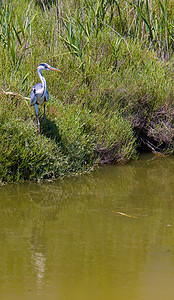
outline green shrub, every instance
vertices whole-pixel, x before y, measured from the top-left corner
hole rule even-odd
[[[0,162],[1,160],[0,169],[0,176],[2,180],[9,181],[14,181],[24,179],[33,179],[54,177],[54,175],[62,171],[61,166],[59,166],[62,159],[62,154],[59,148],[54,145],[51,141],[45,138],[40,139],[37,133],[37,129],[34,125],[32,121],[15,120],[15,119],[3,124],[0,128]]]

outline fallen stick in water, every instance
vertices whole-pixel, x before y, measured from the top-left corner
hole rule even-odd
[[[139,217],[129,215],[121,212],[111,211],[113,213],[125,216],[131,218],[137,218]]]

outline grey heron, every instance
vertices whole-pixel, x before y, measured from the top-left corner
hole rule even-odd
[[[37,67],[37,71],[39,76],[42,83],[38,83],[32,87],[30,98],[30,103],[31,105],[35,105],[35,109],[37,117],[38,124],[39,130],[39,134],[40,132],[40,124],[38,110],[38,105],[40,104],[44,104],[44,116],[45,114],[45,102],[48,102],[49,100],[49,93],[48,93],[46,80],[42,74],[42,71],[45,70],[50,70],[60,72],[62,73],[62,71],[52,67],[46,63],[42,63]]]

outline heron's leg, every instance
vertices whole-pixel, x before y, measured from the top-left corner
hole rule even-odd
[[[38,112],[38,104],[36,102],[35,106],[36,116],[37,114],[38,125],[39,135],[40,133],[40,124]]]
[[[38,125],[39,135],[40,133],[40,124],[39,117],[37,117],[38,121]]]
[[[44,103],[44,118],[45,116],[45,101]]]

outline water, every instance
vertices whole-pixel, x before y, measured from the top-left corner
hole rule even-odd
[[[0,187],[0,299],[7,300],[49,299],[54,300],[149,300],[153,299],[164,300],[174,300],[174,171],[174,158],[156,158],[150,155],[144,155],[137,161],[125,165],[105,166],[90,174],[72,178],[68,178],[54,182],[14,184]]]

